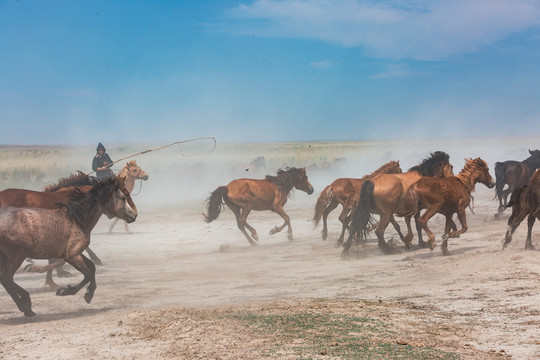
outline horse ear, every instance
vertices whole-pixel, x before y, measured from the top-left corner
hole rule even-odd
[[[306,167],[305,168],[304,166],[303,171],[306,172]]]
[[[531,155],[534,153],[529,149],[530,150],[528,150]]]

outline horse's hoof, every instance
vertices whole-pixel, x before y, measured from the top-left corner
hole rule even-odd
[[[294,239],[292,234],[290,232],[288,235],[288,239],[289,241],[293,241]]]
[[[450,236],[448,235],[450,234],[445,234],[442,236],[442,240],[448,240]]]
[[[339,248],[342,244],[342,242],[341,241],[337,241],[335,244],[335,248]]]
[[[33,264],[31,263],[32,264],[27,264],[27,265],[23,267],[22,272],[32,272],[32,270]]]
[[[272,235],[276,233],[277,232],[276,228],[272,228],[269,232],[269,235]]]
[[[72,287],[68,285],[67,287],[62,287],[57,289],[56,294],[58,296],[62,296],[71,295],[73,294],[72,291],[73,288]]]
[[[535,247],[531,244],[526,244],[525,249],[526,250],[535,250]]]
[[[24,316],[28,317],[32,317],[36,315],[36,313],[29,309],[29,310],[24,311]]]
[[[86,302],[86,303],[90,304],[92,300],[93,296],[93,292],[92,294],[86,293],[85,292],[84,298]]]

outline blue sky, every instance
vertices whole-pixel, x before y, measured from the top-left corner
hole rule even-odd
[[[0,1],[0,117],[2,124],[0,144],[74,144],[102,142],[168,142],[209,135],[223,141],[278,141],[345,140],[477,136],[527,136],[540,134],[540,2],[531,0],[369,1],[346,0],[168,1]]]

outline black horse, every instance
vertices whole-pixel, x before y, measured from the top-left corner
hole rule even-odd
[[[500,162],[496,162],[495,166],[496,184],[495,188],[496,196],[499,200],[499,206],[497,216],[501,215],[508,206],[507,203],[507,198],[509,194],[516,189],[528,184],[529,181],[536,169],[540,167],[540,150],[529,150],[530,157],[520,162],[511,160]],[[507,183],[508,185],[507,190],[502,190]]]

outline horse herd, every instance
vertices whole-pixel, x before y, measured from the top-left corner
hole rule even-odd
[[[441,250],[448,255],[448,239],[458,237],[467,230],[466,209],[470,204],[475,185],[480,182],[489,188],[495,187],[500,203],[498,215],[507,207],[512,207],[512,214],[508,222],[505,246],[511,241],[514,231],[527,215],[529,228],[526,249],[532,249],[531,230],[536,218],[540,216],[540,170],[535,171],[540,165],[540,150],[529,151],[531,156],[522,162],[495,163],[496,183],[491,177],[487,163],[480,158],[466,160],[464,168],[455,176],[448,154],[438,150],[404,173],[397,161],[391,161],[370,174],[360,178],[339,178],[326,187],[317,199],[313,221],[316,226],[323,220],[322,239],[328,238],[327,217],[340,203],[343,208],[339,217],[343,228],[335,246],[343,246],[346,255],[352,245],[366,242],[368,231],[375,230],[379,247],[386,253],[393,251],[384,238],[385,229],[391,222],[407,248],[411,248],[413,235],[411,221],[414,216],[420,247],[435,248],[435,236],[428,226],[429,220],[437,213],[444,214],[446,221]],[[94,263],[101,264],[100,260],[89,248],[91,232],[102,214],[126,221],[126,226],[137,218],[137,209],[131,198],[135,179],[147,180],[149,176],[133,161],[128,163],[117,177],[99,181],[80,172],[64,179],[42,191],[11,189],[0,191],[0,282],[25,316],[33,316],[29,293],[14,282],[14,275],[26,259],[49,259],[49,265],[41,266],[29,265],[33,271],[47,272],[47,283],[57,289],[56,294],[62,296],[75,294],[89,282],[84,299],[90,304],[96,287]],[[251,245],[258,245],[258,233],[246,220],[251,211],[271,210],[281,216],[284,222],[270,230],[270,235],[287,228],[289,241],[294,239],[289,216],[284,212],[284,207],[294,188],[312,195],[314,189],[307,179],[306,168],[287,168],[278,171],[276,176],[267,175],[264,179],[238,179],[216,189],[206,201],[205,222],[215,221],[226,205],[235,215],[238,227]],[[52,269],[60,270],[65,260],[85,276],[76,286],[59,287],[52,280]],[[403,234],[394,216],[404,217],[408,232]],[[451,218],[456,212],[461,227],[459,231]],[[428,236],[427,243],[422,240],[422,229]],[[373,214],[379,215],[378,223],[374,221]],[[86,249],[91,259],[82,254]],[[510,202],[505,198],[511,193]],[[507,183],[508,189],[502,190]]]

